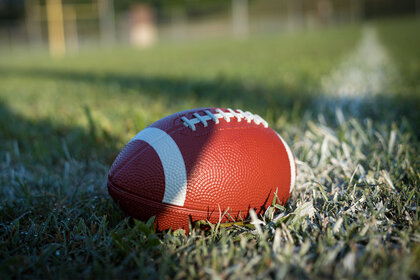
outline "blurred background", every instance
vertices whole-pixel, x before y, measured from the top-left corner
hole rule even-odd
[[[49,48],[51,55],[62,55],[68,52],[76,52],[85,47],[107,47],[117,44],[128,44],[142,49],[170,41],[181,41],[230,37],[243,38],[255,34],[274,34],[299,30],[311,30],[333,25],[340,25],[393,16],[420,15],[420,0],[239,0],[143,0],[124,0],[120,1],[108,0],[0,0],[0,46],[4,52],[17,47],[36,48]]]

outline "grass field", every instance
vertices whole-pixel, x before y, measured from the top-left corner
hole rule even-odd
[[[270,37],[260,36],[244,41],[229,40],[162,45],[149,50],[139,51],[125,48],[84,52],[53,61],[41,52],[0,53],[0,278],[149,278],[172,279],[209,278],[217,279],[272,278],[420,278],[420,157],[420,54],[420,38],[415,35],[420,26],[420,21],[411,18],[371,23],[374,33],[366,33],[363,26],[342,27]],[[188,237],[181,231],[156,234],[149,223],[136,221],[124,216],[106,192],[106,177],[109,166],[127,141],[147,125],[173,112],[201,106],[223,106],[248,110],[260,114],[291,146],[298,163],[297,186],[286,206],[276,205],[262,217],[254,218],[251,224],[229,227],[221,225],[206,233],[194,229]],[[330,94],[343,83],[349,82],[348,73],[361,73],[368,77],[378,77],[378,92],[366,94],[354,89],[356,95]],[[367,49],[377,50],[380,45],[385,53],[367,66],[352,61]],[[370,89],[370,78],[363,82]]]

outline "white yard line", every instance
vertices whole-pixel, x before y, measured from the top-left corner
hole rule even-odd
[[[309,192],[314,189],[321,188],[325,185],[331,185],[334,193],[341,192],[349,186],[348,179],[353,183],[363,177],[365,181],[374,180],[366,174],[365,167],[358,163],[366,159],[360,148],[366,145],[366,135],[353,124],[348,127],[345,140],[340,140],[335,131],[329,127],[323,120],[323,113],[336,113],[338,123],[344,123],[345,119],[344,115],[351,117],[360,117],[361,109],[364,105],[375,106],[373,97],[385,93],[395,77],[397,73],[390,58],[378,38],[376,31],[373,27],[365,27],[361,39],[355,49],[328,75],[322,79],[321,93],[316,103],[316,111],[319,115],[320,123],[316,124],[312,123],[305,132],[304,136],[299,141],[294,143],[293,148],[304,152],[304,158],[297,160],[298,174],[296,184],[297,195],[303,197],[306,202],[312,202]],[[351,211],[355,211],[358,206],[356,201]],[[301,211],[298,204],[296,212]]]
[[[384,92],[395,75],[395,70],[385,49],[378,40],[376,29],[370,26],[364,28],[361,41],[354,51],[329,75],[322,79],[322,90],[325,95],[321,99],[319,104],[323,107],[334,105],[338,107],[348,106],[351,113],[357,114],[360,106],[363,101]]]

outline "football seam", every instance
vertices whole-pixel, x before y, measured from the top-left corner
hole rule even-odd
[[[245,122],[243,126],[240,122],[237,127],[215,127],[214,130],[220,131],[232,130],[253,129],[259,129],[262,131],[268,132],[271,130],[260,125],[256,125],[255,123],[249,123]],[[191,132],[191,129],[190,129],[186,127],[182,127],[178,129],[173,131],[174,132],[180,130],[183,135],[188,135],[192,137],[199,137],[205,135],[212,134],[213,130],[207,130],[205,126],[205,131],[201,131],[199,132],[195,131]]]
[[[183,115],[181,118],[185,127],[189,128],[193,131],[196,131],[196,126],[194,125],[201,123],[205,127],[209,126],[208,125],[207,121],[214,121],[216,125],[219,123],[219,119],[224,120],[229,123],[231,118],[236,119],[238,123],[242,121],[242,117],[247,124],[253,122],[257,125],[263,124],[264,128],[268,128],[268,124],[263,118],[256,114],[254,114],[248,111],[244,112],[238,108],[236,112],[230,108],[224,109],[228,112],[224,112],[221,108],[214,108],[215,114],[209,110],[198,111],[192,114],[195,118],[190,119]],[[201,116],[199,113],[206,113]]]

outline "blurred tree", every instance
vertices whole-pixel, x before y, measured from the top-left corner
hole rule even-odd
[[[0,0],[0,25],[7,24],[13,21],[19,20],[20,19],[24,17],[25,12],[24,8],[25,0]]]
[[[396,15],[401,15],[409,13],[416,13],[416,0],[402,0],[404,1],[398,0],[364,0],[364,13],[365,11],[364,18],[367,19],[376,18],[380,17]]]
[[[173,10],[181,11],[188,17],[192,18],[219,12],[228,9],[231,5],[231,1],[221,0],[199,0],[201,1],[193,0],[127,0],[120,0],[115,2],[115,8],[117,12],[125,11],[135,4],[147,4],[151,6],[155,9],[158,20],[162,21],[170,15],[171,15]]]

